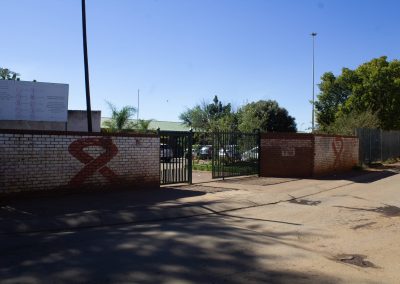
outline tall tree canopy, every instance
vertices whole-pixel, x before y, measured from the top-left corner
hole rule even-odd
[[[215,96],[212,103],[208,103],[204,102],[195,106],[192,108],[188,109],[180,115],[180,119],[182,120],[184,124],[196,130],[204,131],[227,130],[235,128],[237,124],[235,116],[232,110],[231,104],[229,103],[225,105]]]
[[[353,70],[351,70],[343,67],[341,76],[335,77],[332,72],[324,73],[321,78],[321,82],[319,86],[321,92],[318,96],[315,105],[316,113],[316,117],[317,121],[320,126],[327,126],[335,121],[336,116],[338,112],[343,106],[351,94],[352,92],[352,87],[356,82],[357,78]]]
[[[217,96],[215,96],[213,102],[209,104],[205,103],[198,105],[188,110],[180,115],[180,119],[187,125],[197,130],[208,131],[222,130],[223,131],[234,131],[239,130],[245,132],[251,132],[256,129],[263,131],[278,132],[296,132],[296,126],[295,119],[289,115],[287,110],[279,106],[277,102],[272,100],[261,100],[257,102],[253,102],[245,105],[236,112],[232,112],[231,104],[224,105],[219,101]]]
[[[239,109],[238,114],[239,125],[238,126],[239,130],[245,132],[250,132],[255,129],[259,129],[265,132],[296,132],[296,127],[295,118],[289,115],[287,110],[279,106],[277,102],[273,100],[261,100],[259,101],[250,103],[246,105]]]
[[[321,130],[327,130],[339,119],[342,123],[344,118],[356,118],[358,114],[369,119],[357,120],[365,123],[356,127],[368,126],[373,127],[375,124],[384,129],[400,129],[400,63],[398,60],[388,61],[387,57],[383,56],[372,60],[361,65],[355,70],[344,68],[339,76],[335,77],[331,72],[325,73],[321,78],[321,82],[319,86],[321,92],[318,96],[315,104],[317,121]],[[372,122],[371,125],[365,125],[366,122]]]

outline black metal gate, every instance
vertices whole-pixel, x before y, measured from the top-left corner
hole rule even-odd
[[[160,183],[164,185],[166,184],[183,183],[192,183],[192,140],[193,134],[192,132],[168,131],[158,131],[160,139]]]
[[[231,132],[219,132],[213,133],[213,149],[214,149],[212,157],[212,178],[221,178],[248,175],[259,174],[260,145],[260,135],[258,131],[253,133]]]

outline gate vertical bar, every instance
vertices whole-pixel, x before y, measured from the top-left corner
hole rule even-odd
[[[191,129],[189,134],[188,141],[188,180],[189,184],[192,184],[192,153],[193,135],[193,130]]]

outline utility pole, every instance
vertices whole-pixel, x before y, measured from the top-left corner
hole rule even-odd
[[[311,35],[313,40],[312,57],[312,133],[314,133],[315,127],[315,117],[314,119],[315,113],[315,38],[317,34],[318,33],[313,32]]]
[[[83,39],[84,58],[85,76],[85,80],[86,98],[87,116],[88,132],[92,132],[92,126],[91,107],[90,97],[89,76],[89,68],[88,63],[87,46],[86,25],[86,17],[85,0],[82,0],[82,17]]]

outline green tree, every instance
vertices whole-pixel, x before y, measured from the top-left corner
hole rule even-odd
[[[365,116],[374,116],[378,121],[378,127],[385,129],[400,129],[400,63],[398,60],[388,61],[387,57],[383,56],[372,60],[361,65],[354,70],[344,68],[339,76],[335,77],[332,73],[325,73],[322,77],[320,87],[321,93],[317,96],[318,101],[315,104],[317,121],[321,131],[326,131],[333,128],[329,126],[334,123],[338,118],[343,119],[352,117],[352,113]]]
[[[361,112],[366,111],[370,111],[378,116],[380,128],[387,129],[400,129],[400,61],[396,60],[388,62],[386,57],[380,57],[364,64],[360,66],[355,70],[359,80],[358,84],[354,85],[352,94],[346,102],[341,111],[344,113],[349,113],[353,111]]]
[[[197,105],[192,108],[188,108],[185,112],[181,113],[179,117],[182,122],[186,125],[196,130],[204,130],[209,127],[207,127],[208,122],[207,117],[207,115],[205,111],[205,108],[200,105]]]
[[[259,101],[250,103],[246,105],[239,109],[238,114],[238,119],[239,123],[238,127],[240,131],[246,132],[250,132],[256,129],[260,129],[261,131],[276,132],[296,132],[296,126],[295,119],[289,115],[287,110],[279,106],[277,102],[273,100],[261,100]]]
[[[108,131],[114,132],[131,131],[135,129],[137,125],[132,121],[130,120],[132,116],[136,114],[136,109],[133,107],[129,106],[125,106],[118,110],[115,105],[109,102],[107,102],[108,105],[111,111],[112,115],[110,119],[103,122],[103,126],[107,128]]]
[[[335,121],[337,113],[343,106],[349,97],[352,93],[352,89],[353,85],[357,82],[357,77],[354,71],[343,67],[341,76],[336,77],[330,72],[324,73],[321,78],[321,82],[319,86],[321,93],[317,97],[317,101],[315,102],[316,118],[318,124],[320,128],[325,128]]]
[[[229,103],[225,105],[215,96],[212,103],[203,102],[197,105],[190,109],[188,109],[179,116],[179,117],[183,122],[186,125],[196,130],[203,131],[212,131],[221,130],[236,129],[237,123],[234,112],[232,112],[231,104]]]
[[[17,73],[12,71],[7,68],[0,68],[0,79],[7,80],[20,80],[19,76],[21,75]]]

